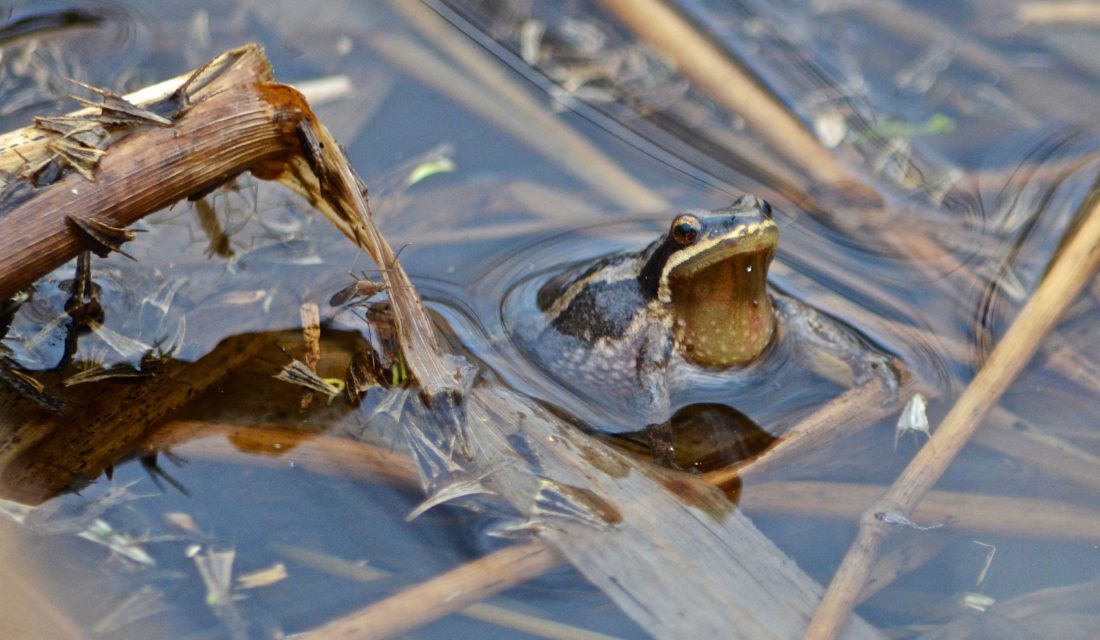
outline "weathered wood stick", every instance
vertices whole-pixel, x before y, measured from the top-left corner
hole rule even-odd
[[[123,229],[145,215],[224,182],[227,178],[260,166],[263,162],[300,149],[296,126],[303,116],[297,100],[288,105],[281,85],[274,84],[271,70],[260,46],[250,45],[225,53],[187,77],[157,86],[165,93],[144,107],[154,112],[169,111],[169,125],[139,125],[111,133],[112,141],[89,170],[92,181],[77,171],[66,171],[58,180],[37,188],[14,181],[5,189],[4,198],[18,203],[0,215],[0,300],[6,299],[85,249],[92,249],[67,219],[83,220]],[[32,173],[49,154],[49,144],[64,137],[32,127],[0,137],[0,165],[11,167],[11,158],[21,158],[23,170]]]

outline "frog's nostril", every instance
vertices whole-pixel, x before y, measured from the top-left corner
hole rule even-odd
[[[768,202],[758,198],[759,206],[762,215],[768,219],[772,219],[772,208]]]

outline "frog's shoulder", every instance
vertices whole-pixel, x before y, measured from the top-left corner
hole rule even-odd
[[[602,339],[616,340],[626,335],[632,323],[647,303],[637,277],[639,259],[637,255],[611,257],[599,262],[577,275],[577,271],[569,271],[549,281],[539,290],[538,305],[548,318],[550,326],[559,334],[576,338],[590,344]]]

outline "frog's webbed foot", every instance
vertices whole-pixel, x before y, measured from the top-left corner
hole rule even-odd
[[[827,378],[836,379],[836,368],[832,365],[836,360],[845,365],[851,375],[850,382],[851,386],[862,386],[878,380],[885,391],[883,404],[889,404],[897,400],[901,385],[907,374],[904,365],[896,358],[879,350],[854,329],[795,299],[782,295],[774,295],[775,306],[783,322],[787,338],[795,344],[794,354],[805,366]]]

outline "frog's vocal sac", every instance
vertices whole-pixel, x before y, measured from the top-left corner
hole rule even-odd
[[[665,234],[641,251],[608,257],[589,267],[571,270],[548,281],[537,293],[537,317],[518,324],[516,332],[520,344],[551,376],[624,419],[598,428],[612,434],[649,429],[655,457],[669,462],[672,452],[672,434],[668,426],[671,397],[703,377],[719,372],[744,370],[765,359],[778,339],[798,343],[801,351],[828,351],[847,363],[858,377],[886,363],[884,355],[871,351],[849,329],[794,300],[770,290],[766,275],[780,237],[769,204],[748,194],[721,211],[686,211],[675,216]]]

